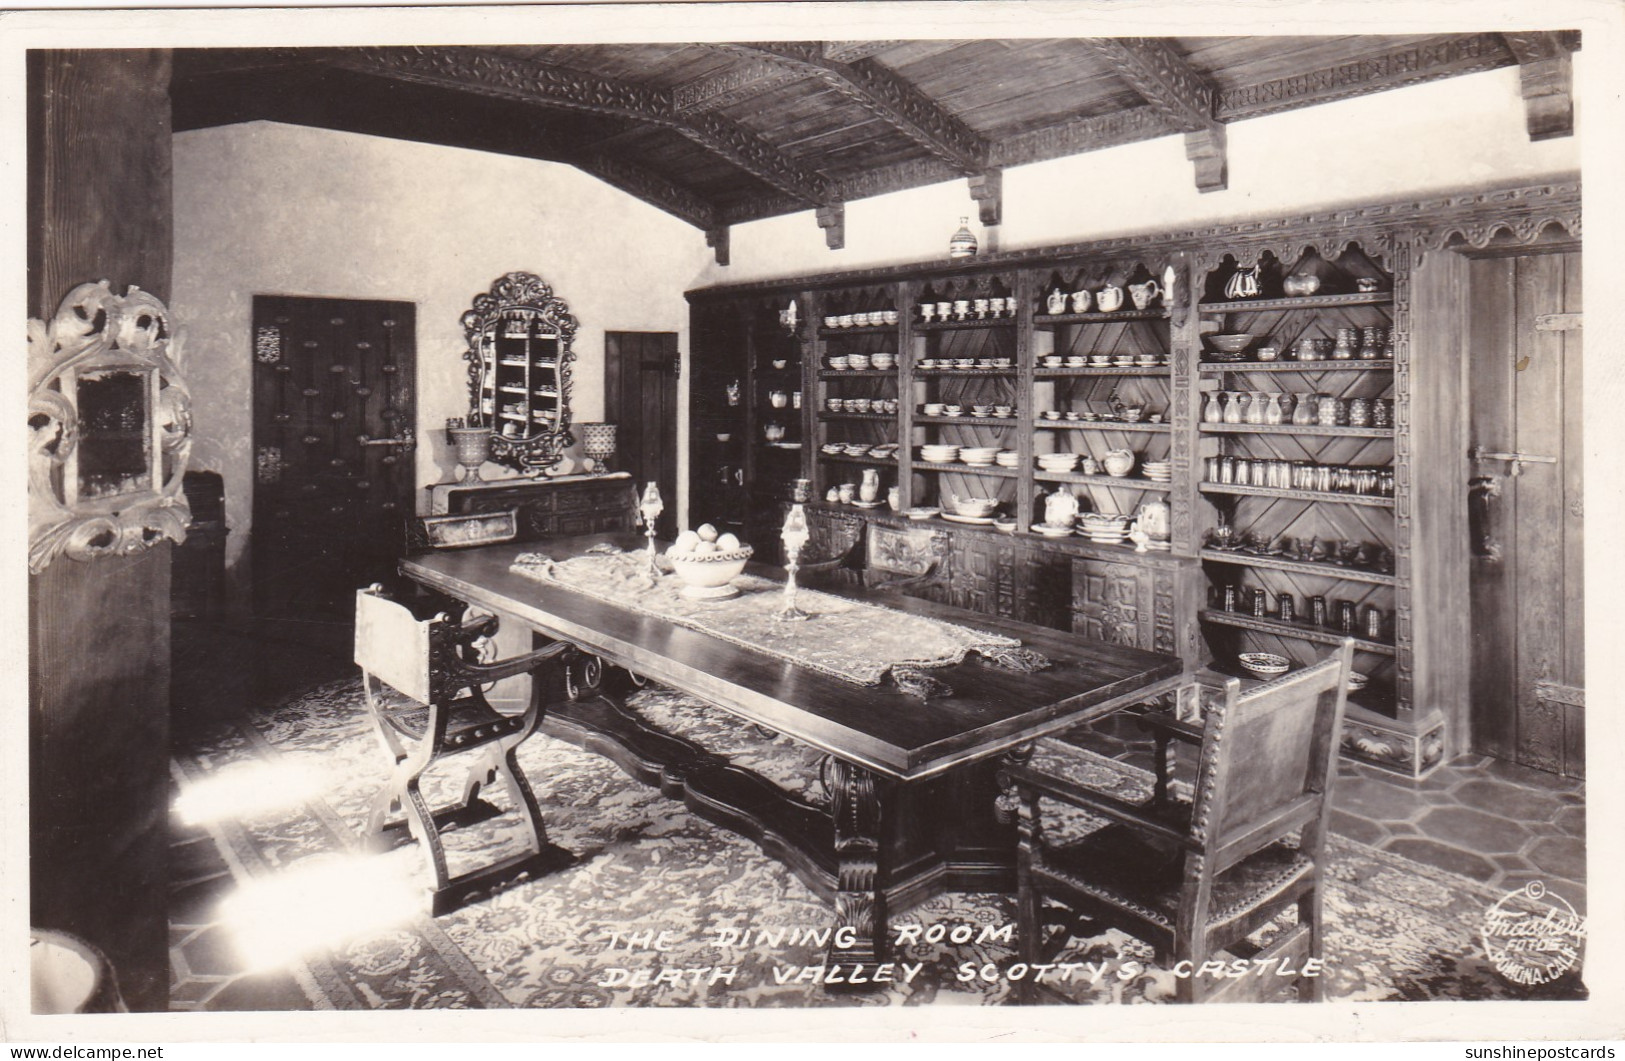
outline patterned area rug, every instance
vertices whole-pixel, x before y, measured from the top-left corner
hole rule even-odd
[[[647,1007],[978,1005],[1012,1003],[1014,990],[1001,973],[1014,963],[1012,896],[950,893],[893,915],[895,980],[873,991],[845,992],[821,982],[846,975],[824,966],[830,908],[750,841],[707,823],[596,755],[540,734],[521,748],[521,760],[545,812],[551,841],[575,856],[571,865],[432,920],[419,914],[361,931],[341,925],[297,960],[314,1008]],[[244,889],[365,853],[358,834],[385,767],[354,679],[329,683],[238,723],[219,726],[176,762],[182,790],[207,807],[211,783],[247,785],[259,803],[208,825]],[[1334,836],[1326,946],[1326,998],[1345,1001],[1552,998],[1509,983],[1490,966],[1478,934],[1485,911],[1500,896],[1468,880]],[[698,743],[817,805],[824,801],[814,752],[783,737],[775,738],[686,696],[651,686],[631,702],[651,725]],[[1173,997],[1173,975],[1153,967],[1149,947],[1112,930],[1073,942],[1061,961],[1082,963],[1059,989],[1080,1003],[1159,1002]],[[506,814],[447,835],[454,873],[462,860],[515,849],[517,822]],[[1100,758],[1097,783],[1129,796],[1149,785],[1143,772]],[[427,875],[414,844],[366,859],[422,884]],[[310,898],[305,913],[341,899],[330,892]],[[262,912],[258,930],[278,934]]]

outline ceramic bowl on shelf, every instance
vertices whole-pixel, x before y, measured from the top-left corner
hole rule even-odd
[[[838,455],[843,453],[845,448],[843,444],[837,443],[826,443],[820,447],[821,452],[827,455]]]
[[[1075,453],[1053,453],[1040,455],[1035,459],[1041,469],[1048,472],[1063,473],[1072,471],[1079,459],[1079,455]]]
[[[993,463],[1001,447],[993,446],[986,447],[961,447],[959,451],[959,459],[966,464],[981,465],[985,466]]]
[[[930,506],[915,506],[906,510],[905,514],[909,519],[916,520],[924,520],[933,518],[939,515],[941,510],[939,508]]]
[[[728,583],[742,572],[753,551],[751,546],[743,545],[736,549],[706,553],[685,552],[674,554],[669,548],[665,556],[674,572],[683,584],[682,596],[699,599],[731,597],[739,592]]]
[[[964,517],[980,519],[990,517],[1000,502],[995,498],[956,498],[950,498],[955,514]]]
[[[1250,345],[1255,337],[1250,333],[1230,333],[1226,334],[1211,334],[1205,337],[1210,345],[1219,352],[1231,355],[1239,355]]]
[[[844,445],[845,455],[857,457],[866,455],[869,451],[869,445],[864,443],[849,443]]]
[[[861,354],[852,354],[848,356],[849,368],[853,370],[868,370],[870,366],[870,356]]]
[[[1010,534],[1014,534],[1018,525],[1016,520],[1012,517],[997,517],[994,522],[995,529],[1003,533]]]
[[[1241,666],[1251,674],[1262,677],[1274,677],[1285,673],[1290,669],[1291,661],[1284,656],[1265,652],[1240,653],[1237,658]]]

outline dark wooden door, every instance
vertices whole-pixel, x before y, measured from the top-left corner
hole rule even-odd
[[[666,507],[656,527],[667,540],[675,536],[677,508],[676,481],[678,357],[676,332],[608,332],[605,341],[605,420],[617,424],[617,456],[611,468],[630,472],[640,492],[649,481],[657,483]]]
[[[1579,250],[1481,258],[1471,262],[1470,435],[1478,457],[1472,463],[1472,620],[1473,624],[1472,743],[1474,750],[1552,772],[1583,775],[1584,629],[1581,354],[1581,271]],[[1494,454],[1517,454],[1523,459],[1507,460]]]
[[[415,306],[405,302],[278,296],[254,296],[254,437],[256,469],[251,546],[255,607],[261,616],[346,615],[353,610],[353,590],[374,581],[391,581],[404,547],[405,520],[413,514],[415,399]]]

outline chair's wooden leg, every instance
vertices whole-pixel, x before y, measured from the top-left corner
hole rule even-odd
[[[369,717],[374,727],[375,733],[386,752],[397,764],[406,757],[407,751],[399,737],[385,719],[373,683],[377,680],[368,672],[363,670],[362,674],[364,695],[368,710]]]
[[[1030,790],[1018,790],[1018,842],[1016,852],[1017,901],[1017,938],[1019,961],[1031,968],[1042,961],[1043,944],[1042,899],[1032,872],[1032,860],[1042,838],[1037,795]],[[1018,982],[1017,1000],[1024,1005],[1036,1002],[1037,988],[1031,976]]]
[[[439,892],[446,888],[450,880],[444,849],[432,810],[421,793],[417,775],[405,782],[401,793],[403,806],[408,822],[428,857],[435,880],[434,891]]]
[[[517,763],[516,748],[510,746],[497,761],[496,774],[502,778],[510,798],[522,814],[530,836],[530,850],[534,853],[540,853],[548,845],[548,838],[539,805],[524,773]]]
[[[1322,954],[1323,920],[1323,900],[1320,884],[1317,880],[1314,886],[1298,901],[1298,920],[1308,929],[1308,958],[1319,959]],[[1323,992],[1322,976],[1300,976],[1297,982],[1299,1001],[1312,1002],[1321,1001]]]
[[[1175,763],[1175,752],[1173,739],[1166,731],[1159,729],[1154,733],[1155,753],[1155,778],[1153,796],[1153,803],[1160,806],[1166,804],[1170,796],[1170,783]]]

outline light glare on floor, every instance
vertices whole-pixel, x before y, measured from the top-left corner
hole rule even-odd
[[[311,767],[296,763],[246,763],[229,766],[206,778],[186,783],[174,803],[174,811],[182,823],[188,825],[203,825],[214,821],[246,818],[252,815],[294,807],[325,792],[322,775]]]
[[[408,862],[389,856],[322,855],[308,859],[268,879],[248,883],[221,904],[220,919],[234,939],[243,958],[253,970],[276,967],[323,948],[332,947],[353,938],[390,929],[410,921],[423,911],[423,890],[412,882]]]

